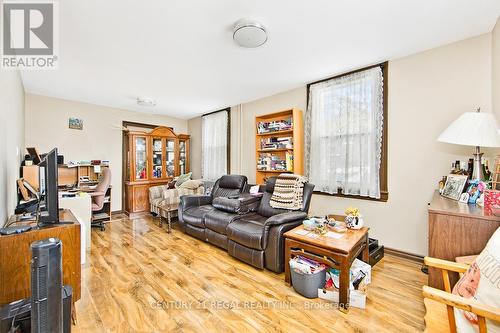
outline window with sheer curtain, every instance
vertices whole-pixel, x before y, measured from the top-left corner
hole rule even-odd
[[[306,172],[310,182],[314,184],[317,191],[336,195],[344,195],[383,200],[387,200],[387,188],[386,157],[384,128],[386,113],[384,94],[386,89],[385,82],[386,64],[382,64],[308,85],[308,105],[305,118],[306,146]]]
[[[202,178],[208,180],[215,180],[228,173],[228,150],[229,110],[226,109],[221,111],[216,112],[202,116]]]

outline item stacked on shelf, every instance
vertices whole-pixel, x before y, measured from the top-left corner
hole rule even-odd
[[[292,130],[293,126],[293,122],[291,116],[290,118],[281,120],[277,120],[268,122],[259,122],[257,126],[257,133],[260,134],[270,133],[280,131]]]
[[[317,262],[308,258],[299,255],[295,257],[289,261],[290,267],[290,269],[302,274],[314,274],[326,269],[326,265]]]
[[[303,174],[303,163],[302,159],[303,153],[303,121],[302,112],[296,108],[292,108],[255,117],[255,126],[256,130],[255,143],[256,181],[257,184],[264,184],[268,178],[280,173],[286,173]]]
[[[259,155],[259,161],[258,159],[257,169],[260,170],[272,171],[277,170],[281,170],[285,171],[286,169],[286,160],[282,160],[279,156],[268,153],[264,153]]]
[[[261,150],[272,149],[292,149],[293,147],[293,138],[291,137],[269,137],[265,138],[260,139],[260,148]]]
[[[287,151],[283,160],[280,156],[274,154],[268,153],[260,153],[257,165],[257,170],[264,171],[293,171],[293,155]]]

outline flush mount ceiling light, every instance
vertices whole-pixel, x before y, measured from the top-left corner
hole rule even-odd
[[[233,31],[233,38],[236,43],[242,47],[249,48],[255,48],[260,46],[264,44],[267,40],[267,31],[263,25],[253,20],[247,19],[241,19],[235,23]]]
[[[137,97],[136,101],[139,106],[154,107],[156,104],[156,100],[155,100],[151,98],[141,97]]]

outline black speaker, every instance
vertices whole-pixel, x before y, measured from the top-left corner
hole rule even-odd
[[[11,328],[17,328],[16,333],[31,333],[31,298],[27,298],[20,300],[8,304],[0,308],[0,333],[12,333]],[[72,302],[72,287],[68,285],[63,287],[62,295],[63,303],[63,333],[71,333],[71,328],[72,322],[71,318]]]
[[[62,242],[56,238],[50,238],[43,240],[37,241],[31,244],[32,259],[31,264],[31,332],[38,333],[63,332],[63,322],[62,281]]]

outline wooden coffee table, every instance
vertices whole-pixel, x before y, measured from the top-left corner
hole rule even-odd
[[[291,285],[289,260],[295,256],[300,255],[340,270],[339,289],[339,309],[343,312],[347,312],[349,307],[349,281],[350,268],[354,259],[360,256],[362,261],[369,263],[368,232],[369,228],[364,227],[358,230],[349,229],[344,233],[338,233],[343,236],[338,239],[322,235],[317,238],[312,238],[307,235],[302,235],[295,232],[306,229],[301,225],[285,233],[285,281]]]

